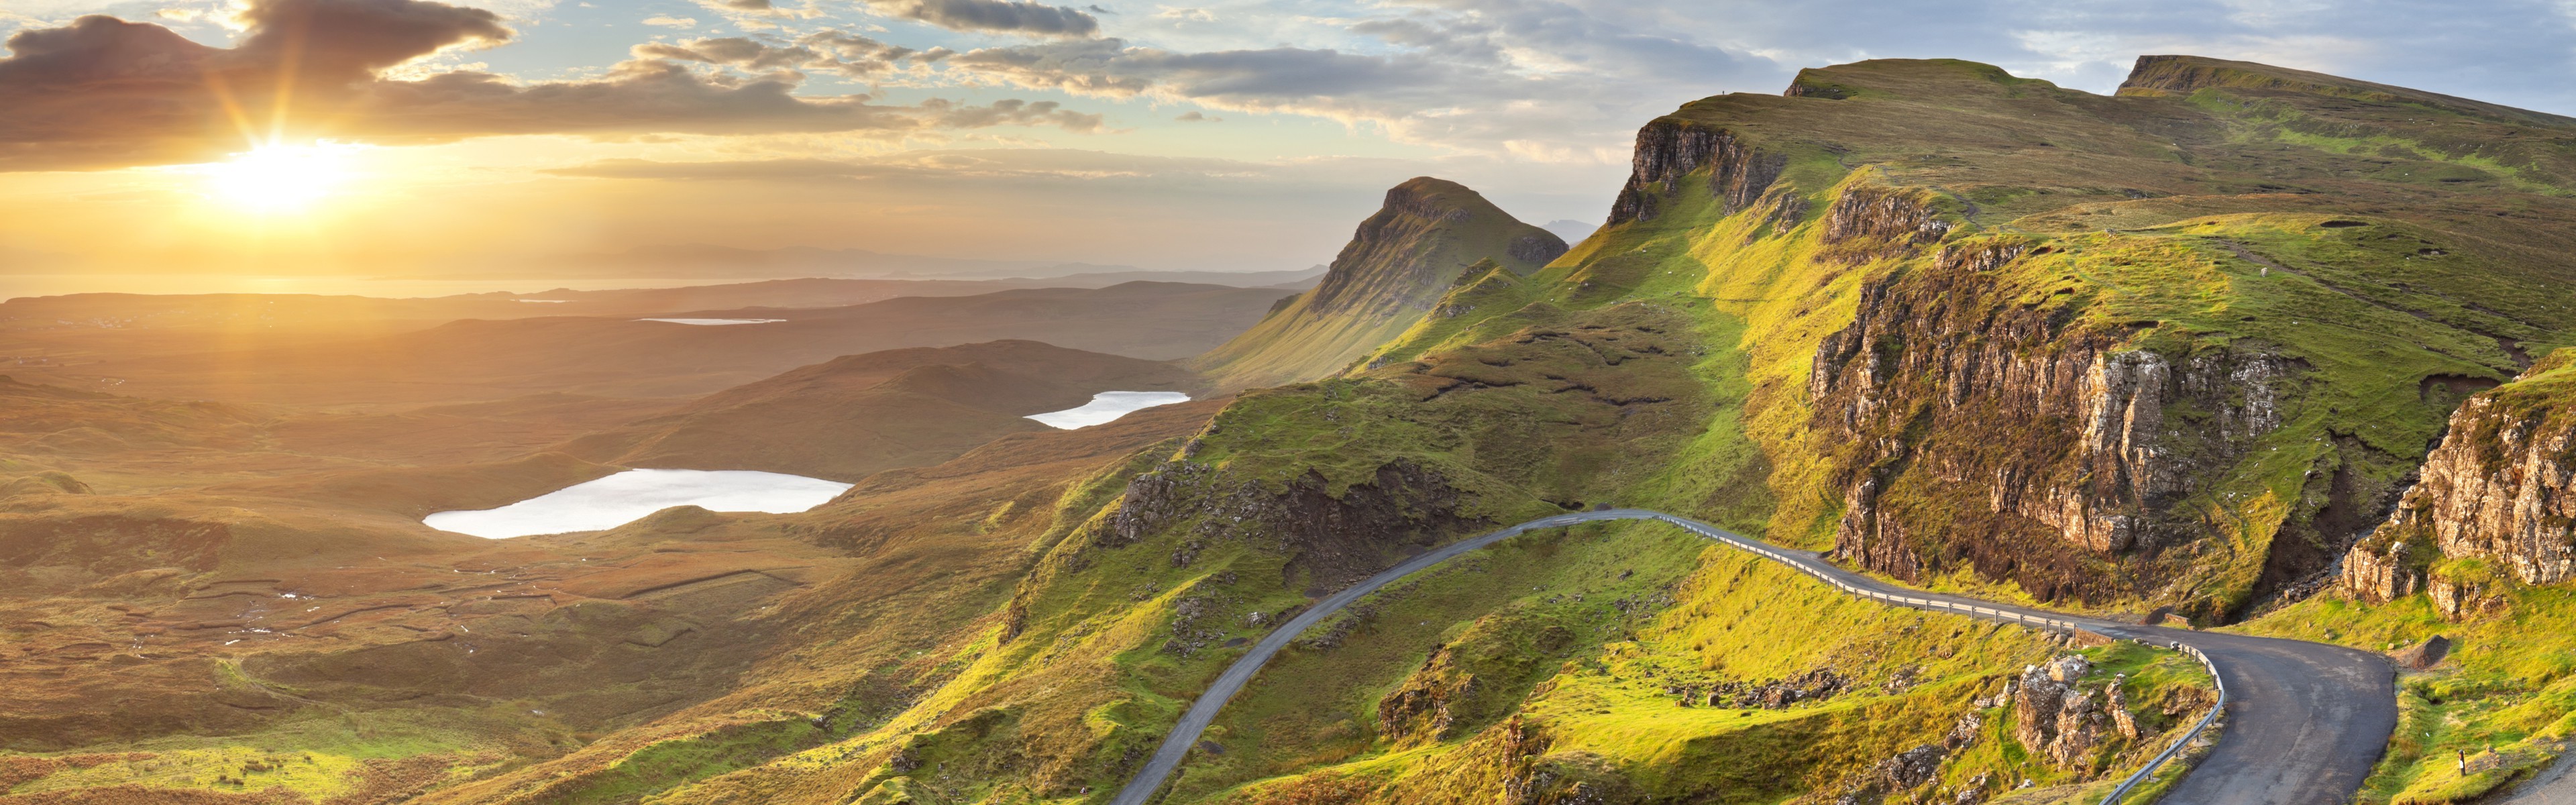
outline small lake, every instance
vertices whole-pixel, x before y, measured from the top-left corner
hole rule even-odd
[[[1136,410],[1190,401],[1190,397],[1184,393],[1163,391],[1108,391],[1097,393],[1090,402],[1081,407],[1027,416],[1028,418],[1059,429],[1074,429],[1108,423]]]
[[[687,325],[710,326],[738,325],[782,322],[786,319],[739,319],[717,318],[644,318],[637,321],[663,322]]]
[[[852,486],[848,484],[780,473],[734,470],[632,469],[494,509],[438,512],[428,515],[422,522],[436,529],[494,539],[614,528],[672,506],[695,505],[712,511],[785,513],[800,512],[825,503]]]

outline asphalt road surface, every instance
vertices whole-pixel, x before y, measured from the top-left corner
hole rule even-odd
[[[1898,587],[1828,564],[1817,553],[1780,548],[1692,520],[1642,509],[1617,509],[1546,517],[1447,545],[1420,555],[1325,598],[1264,637],[1232,665],[1189,708],[1142,770],[1120,790],[1110,805],[1144,805],[1173,773],[1217,713],[1279,650],[1310,627],[1354,601],[1408,575],[1526,531],[1603,520],[1656,519],[1783,564],[1854,595],[1892,605],[1944,611],[2053,629],[2082,629],[2110,637],[2190,645],[2211,658],[2229,691],[2227,725],[2216,748],[2160,800],[2175,805],[2338,805],[2349,802],[2380,755],[2397,720],[2392,666],[2379,656],[2345,648],[2308,642],[2141,626]]]

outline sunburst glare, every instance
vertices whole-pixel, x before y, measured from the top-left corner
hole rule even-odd
[[[265,214],[301,212],[344,188],[351,177],[349,156],[358,146],[322,141],[309,144],[267,144],[236,155],[224,162],[208,164],[205,171],[213,197],[239,209]]]

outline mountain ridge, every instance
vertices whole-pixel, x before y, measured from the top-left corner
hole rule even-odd
[[[1431,177],[1415,177],[1388,190],[1380,210],[1363,221],[1314,288],[1281,303],[1253,327],[1224,344],[1189,360],[1189,364],[1233,388],[1272,385],[1324,376],[1341,369],[1399,333],[1435,303],[1448,286],[1486,260],[1522,276],[1533,272],[1566,251],[1564,242],[1547,229],[1523,223],[1465,186]]]

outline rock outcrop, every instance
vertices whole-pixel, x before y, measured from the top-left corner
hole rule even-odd
[[[1063,572],[1081,572],[1099,550],[1121,547],[1177,529],[1182,537],[1170,561],[1186,567],[1200,550],[1221,540],[1242,540],[1285,556],[1282,582],[1294,582],[1302,573],[1312,586],[1336,590],[1392,564],[1405,549],[1426,547],[1492,523],[1463,513],[1467,497],[1435,471],[1402,459],[1379,467],[1370,481],[1353,484],[1336,497],[1323,477],[1311,471],[1278,489],[1206,464],[1172,460],[1130,479],[1111,512],[1068,539],[1077,547],[1058,558]],[[1034,582],[1025,581],[1005,612],[1005,640],[1017,636],[1025,627]]]
[[[1378,703],[1378,733],[1397,742],[1416,737],[1435,740],[1453,737],[1452,729],[1460,724],[1466,708],[1479,689],[1477,676],[1460,666],[1448,645],[1433,650],[1419,669]]]
[[[2576,351],[2562,350],[2537,364],[2519,380],[2469,398],[2451,417],[2448,432],[2420,469],[2417,480],[2384,523],[2345,555],[2340,580],[2344,588],[2362,599],[2381,603],[2424,591],[2447,617],[2462,618],[2498,602],[2491,587],[2500,575],[2525,584],[2554,584],[2576,579],[2576,397],[2568,393],[2576,388]],[[2483,559],[2491,573],[2438,574],[2435,565],[2444,559]]]
[[[1866,567],[1909,579],[1961,559],[1989,577],[2011,578],[2041,596],[2111,594],[2110,578],[2083,569],[2084,557],[2166,548],[2201,536],[2208,527],[2199,513],[2174,511],[2174,504],[2232,466],[2262,436],[2281,425],[2281,397],[2302,371],[2299,362],[2256,349],[2213,347],[2180,358],[2128,346],[2128,332],[2082,328],[2063,310],[2012,304],[1997,270],[2034,252],[2027,242],[1998,239],[1945,245],[1928,270],[1876,279],[1860,289],[1857,321],[1819,342],[1808,387],[1815,427],[1844,449],[1839,461],[1845,509],[1836,529],[1835,553]],[[1935,236],[1924,208],[1905,209],[1881,195],[1859,204],[1844,227],[1852,236],[1900,246]],[[2178,404],[2208,415],[2182,419],[2166,416]]]
[[[1640,129],[1632,159],[1632,175],[1615,198],[1607,223],[1611,225],[1654,219],[1661,210],[1661,196],[1674,190],[1681,178],[1707,167],[1709,195],[1719,199],[1725,212],[1732,213],[1750,206],[1776,180],[1787,163],[1784,156],[1762,153],[1734,131],[1662,117]]]
[[[2016,740],[2028,750],[2041,755],[2058,767],[2088,772],[2096,750],[2105,743],[2104,726],[2114,720],[2092,693],[2079,687],[2080,679],[2092,669],[2082,655],[2065,655],[2042,665],[2028,666],[2017,681],[2013,695]],[[2125,711],[2119,721],[2127,722]],[[2135,731],[2133,723],[2125,731]]]

